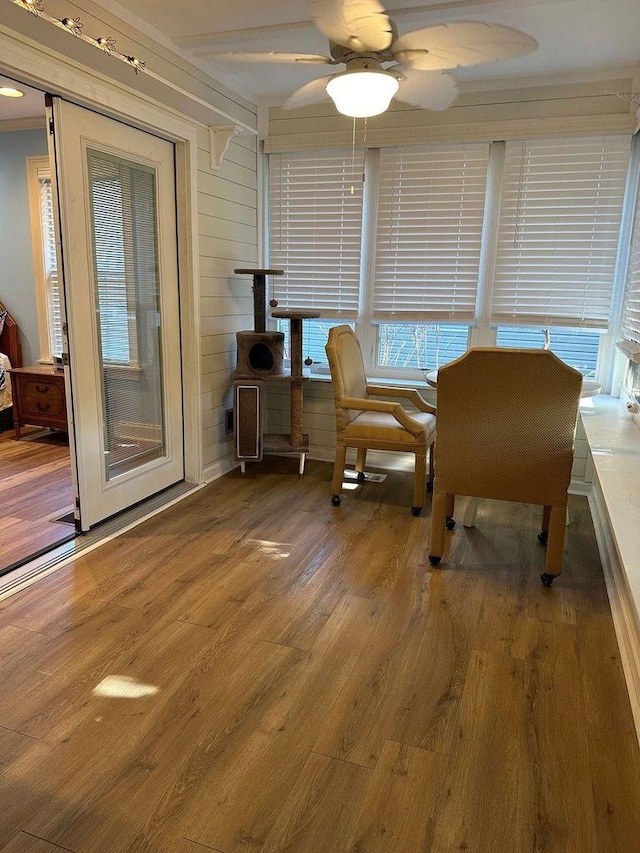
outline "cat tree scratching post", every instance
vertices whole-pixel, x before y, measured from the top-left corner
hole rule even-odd
[[[277,319],[288,319],[290,324],[290,357],[291,363],[290,384],[290,435],[281,437],[287,440],[289,445],[287,452],[300,453],[299,475],[303,474],[306,455],[309,449],[309,437],[303,433],[303,384],[305,380],[302,369],[302,336],[304,319],[314,319],[320,317],[319,312],[301,311],[295,310],[272,311],[272,316]]]
[[[302,475],[309,446],[309,437],[303,433],[303,384],[306,379],[303,375],[303,320],[317,318],[321,315],[317,312],[293,310],[273,311],[272,316],[277,319],[288,319],[290,326],[291,371],[287,375],[282,368],[284,336],[282,332],[266,331],[266,275],[284,275],[282,270],[238,268],[233,271],[238,274],[249,274],[253,276],[254,314],[254,331],[237,332],[238,362],[234,378],[234,421],[236,456],[244,475],[246,460],[260,461],[264,452],[281,453],[295,453],[300,455],[299,474]],[[290,382],[290,434],[263,433],[264,405],[264,381],[279,381]]]

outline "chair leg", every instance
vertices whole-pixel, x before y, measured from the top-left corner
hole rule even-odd
[[[365,473],[367,450],[366,448],[358,448],[356,455],[356,464],[355,469],[358,475],[357,478],[358,481],[364,481],[365,477]]]
[[[463,526],[467,528],[473,528],[475,525],[476,516],[479,505],[479,499],[475,497],[470,497],[464,515],[463,522]]]
[[[431,522],[431,539],[429,553],[429,562],[433,565],[437,565],[440,561],[444,552],[445,530],[445,525],[447,514],[447,510],[450,500],[450,496],[446,494],[435,492],[433,496]]]
[[[447,494],[446,517],[446,525],[447,529],[454,529],[455,527],[454,513],[455,509],[455,494]]]
[[[551,506],[549,513],[548,538],[545,571],[541,576],[541,580],[545,586],[550,586],[554,578],[558,576],[561,572],[565,538],[566,506]]]
[[[549,535],[549,526],[550,522],[551,506],[543,506],[543,514],[541,527],[541,531],[538,535],[538,539],[541,544],[546,545],[548,541]]]
[[[427,484],[427,488],[431,491],[433,490],[434,472],[434,459],[435,443],[432,443],[428,449],[429,457],[429,463]]]
[[[425,499],[426,489],[426,452],[415,454],[414,479],[413,505],[411,509],[412,514],[416,516],[420,514]]]
[[[339,445],[336,450],[332,483],[332,503],[335,505],[339,505],[341,500],[340,495],[343,480],[346,457],[346,452],[347,448]]]

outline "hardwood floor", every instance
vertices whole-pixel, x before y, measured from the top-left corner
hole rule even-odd
[[[452,853],[632,853],[640,848],[640,757],[586,499],[572,497],[564,571],[550,590],[540,585],[545,553],[536,540],[541,509],[506,503],[482,502],[475,529],[448,532],[446,557],[438,568],[428,566],[429,509],[418,519],[410,515],[412,473],[391,473],[386,480],[345,494],[340,508],[330,506],[331,465],[309,462],[304,478],[297,478],[297,459],[272,458],[222,479],[0,603],[0,848],[7,853],[241,853]]]
[[[21,439],[15,442],[13,429],[0,434],[0,505],[2,509],[0,520],[0,573],[74,537],[74,526],[56,521],[73,510],[71,471],[67,433],[44,431],[38,428],[26,428]]]

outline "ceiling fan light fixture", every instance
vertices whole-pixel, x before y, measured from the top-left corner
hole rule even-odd
[[[382,69],[375,69],[358,67],[352,70],[348,69],[331,77],[326,86],[326,91],[333,100],[337,110],[342,114],[350,117],[359,118],[371,117],[385,112],[388,108],[393,97],[398,92],[399,82],[395,75]]]
[[[24,92],[18,89],[12,87],[0,86],[0,96],[3,96],[13,98],[19,98],[24,96]]]

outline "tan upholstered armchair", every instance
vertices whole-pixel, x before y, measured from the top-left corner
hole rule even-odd
[[[537,504],[544,506],[540,541],[547,545],[546,570],[540,577],[547,587],[561,571],[565,530],[567,491],[570,484],[576,423],[583,377],[549,351],[496,348],[477,348],[438,370],[438,452],[436,457],[429,561],[436,566],[444,552],[445,528],[454,528],[453,513],[455,494]]]
[[[435,408],[428,404],[415,389],[372,385],[367,382],[359,340],[349,325],[340,325],[330,329],[326,350],[331,373],[335,400],[337,432],[337,444],[332,486],[332,504],[339,505],[341,501],[340,491],[343,479],[347,448],[357,449],[356,466],[359,481],[363,481],[367,449],[410,452],[415,455],[414,489],[412,512],[415,516],[420,514],[426,494],[426,462],[428,449],[433,447],[435,436]],[[409,411],[398,402],[375,399],[380,397],[407,399],[418,411]],[[431,450],[430,455],[430,481],[433,463]]]

